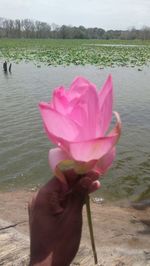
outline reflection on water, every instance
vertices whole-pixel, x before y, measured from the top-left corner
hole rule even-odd
[[[49,100],[53,88],[61,84],[68,86],[76,75],[82,75],[94,82],[100,88],[109,73],[113,74],[115,97],[114,109],[120,113],[123,124],[123,132],[118,146],[117,158],[113,166],[108,173],[102,180],[102,189],[97,193],[109,199],[117,199],[129,197],[133,199],[150,197],[150,142],[149,138],[150,126],[150,77],[149,73],[150,69],[146,67],[139,73],[137,69],[127,68],[115,68],[99,69],[93,66],[81,67],[47,67],[37,68],[32,64],[22,64],[12,66],[12,74],[6,75],[0,70],[0,164],[0,183],[1,189],[14,189],[19,186],[32,186],[43,183],[48,180],[51,174],[47,161],[47,154],[51,145],[43,132],[42,123],[38,109],[38,102],[41,100],[45,101]]]

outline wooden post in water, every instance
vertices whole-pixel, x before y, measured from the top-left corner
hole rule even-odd
[[[10,62],[9,69],[10,74],[11,73],[11,69],[12,65]]]
[[[3,64],[3,69],[6,74],[7,71],[7,64],[6,60]]]

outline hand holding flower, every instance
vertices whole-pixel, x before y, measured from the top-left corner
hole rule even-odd
[[[79,246],[81,236],[82,222],[82,210],[86,195],[96,190],[101,186],[97,180],[98,176],[92,172],[85,176],[79,176],[72,170],[64,172],[64,175],[68,183],[68,188],[55,177],[51,180],[43,187],[39,191],[30,204],[29,207],[30,234],[31,244],[31,255],[30,266],[40,265],[41,266],[69,266],[74,257],[75,256]]]

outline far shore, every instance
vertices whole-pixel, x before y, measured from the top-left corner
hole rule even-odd
[[[150,210],[149,206],[141,209],[136,209],[130,206],[114,205],[103,202],[95,203],[91,200],[91,205],[94,229],[95,238],[100,265],[109,266],[146,266],[150,265]],[[28,219],[27,205],[29,200],[33,197],[34,192],[29,190],[18,190],[14,192],[0,192],[0,219],[8,222],[14,226],[17,230],[25,235],[29,236]],[[86,246],[91,251],[90,241],[85,210],[84,208],[83,217],[83,230],[81,246]],[[85,265],[90,266],[87,264],[81,263],[72,265]],[[0,258],[1,256],[1,250],[0,252]]]

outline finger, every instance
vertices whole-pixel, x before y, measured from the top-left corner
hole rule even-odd
[[[75,188],[75,192],[76,190],[77,192],[85,195],[86,194],[91,193],[95,191],[100,188],[100,183],[97,179],[96,181],[95,178],[97,178],[96,176],[92,176],[92,178],[88,176],[84,177],[82,177],[78,182]],[[93,180],[94,179],[94,182]]]
[[[89,188],[89,193],[95,192],[97,190],[101,187],[101,185],[99,181],[97,180],[93,182]]]
[[[100,188],[100,182],[97,180],[92,181],[93,175],[92,178],[88,176],[85,176],[81,178],[80,179],[74,188],[70,193],[70,199],[72,199],[72,203],[70,204],[73,204],[74,208],[76,207],[76,210],[81,211],[83,206],[85,202],[85,199],[86,195],[95,191]],[[71,196],[72,194],[72,198]],[[95,177],[94,178],[95,180]]]
[[[74,188],[74,186],[78,181],[81,177],[81,176],[77,174],[74,170],[75,169],[69,169],[63,172],[63,173],[66,179],[68,185],[68,189],[71,189],[73,186]]]
[[[78,187],[82,192],[82,190],[86,192],[88,192],[89,188],[91,185],[93,181],[91,177],[87,176],[83,177],[78,183]]]
[[[89,177],[94,181],[99,179],[99,173],[92,171],[91,171],[87,174],[88,176]]]
[[[80,175],[75,172],[74,169],[70,169],[65,171],[64,170],[64,174],[68,185],[68,190],[73,188],[78,182],[78,181],[83,179],[84,177],[88,177],[92,180],[94,181],[98,179],[99,178],[99,174],[97,172],[91,171],[86,174],[84,174]],[[83,182],[84,184],[84,181]]]

